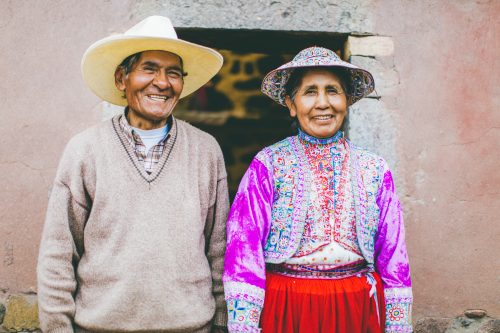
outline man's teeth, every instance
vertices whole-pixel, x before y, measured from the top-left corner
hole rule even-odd
[[[169,98],[167,96],[157,95],[148,95],[149,98],[155,100],[161,101],[165,101]]]

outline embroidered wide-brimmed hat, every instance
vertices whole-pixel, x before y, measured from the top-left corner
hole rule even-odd
[[[95,94],[107,102],[123,106],[127,105],[127,101],[122,97],[123,93],[116,88],[114,74],[117,67],[125,58],[138,52],[153,50],[167,51],[176,54],[182,58],[184,71],[188,73],[184,80],[184,85],[180,98],[187,96],[198,89],[210,80],[220,69],[223,63],[222,55],[213,49],[179,39],[169,18],[160,16],[150,16],[137,24],[122,34],[113,35],[95,42],[86,51],[83,56],[81,66],[83,77],[86,83]]]
[[[285,100],[285,87],[294,69],[308,67],[338,67],[346,69],[351,78],[351,83],[348,94],[351,98],[350,103],[352,104],[371,93],[374,89],[374,81],[373,76],[369,72],[342,60],[338,57],[336,53],[328,49],[314,46],[301,51],[289,62],[273,70],[266,75],[262,83],[261,89],[263,93],[280,104],[286,107]]]

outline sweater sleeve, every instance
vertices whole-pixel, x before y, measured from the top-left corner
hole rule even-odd
[[[227,234],[228,240],[225,261],[224,280],[225,295],[228,308],[228,326],[229,332],[259,332],[259,320],[264,301],[265,287],[265,275],[264,248],[268,233],[271,220],[271,211],[273,196],[272,177],[269,168],[257,158],[252,161],[242,180],[230,211],[227,226]]]
[[[75,311],[75,305],[74,296],[77,286],[75,271],[83,251],[83,230],[90,208],[89,200],[85,193],[82,176],[83,172],[78,162],[78,157],[71,152],[71,148],[67,148],[62,157],[50,197],[40,247],[37,269],[39,312],[40,324],[43,332],[49,333],[56,332],[73,332],[73,322]]]
[[[224,263],[224,256],[226,244],[226,223],[229,206],[229,202],[227,180],[223,156],[218,147],[217,168],[217,178],[215,199],[208,210],[204,234],[205,232],[206,245],[205,252],[210,266],[212,277],[213,293],[216,304],[216,310],[213,321],[213,326],[218,327],[227,327],[227,315],[226,304],[224,298],[224,291],[222,281],[222,275]]]
[[[384,285],[384,291],[386,307],[386,318],[385,333],[400,332],[412,332],[411,315],[411,310],[413,298],[412,295],[410,272],[405,240],[405,235],[402,212],[399,200],[395,192],[392,175],[384,161],[384,170],[382,183],[378,194],[377,201],[380,211],[380,219],[378,232],[375,244],[375,266],[380,275]]]

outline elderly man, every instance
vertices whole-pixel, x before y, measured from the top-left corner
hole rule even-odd
[[[228,207],[226,174],[221,150],[213,137],[171,116],[179,99],[198,89],[217,73],[222,65],[222,56],[214,50],[178,39],[169,18],[154,16],[146,19],[123,34],[109,37],[95,43],[85,53],[82,63],[83,76],[89,87],[101,98],[112,103],[126,106],[125,113],[76,135],[68,144],[61,159],[50,198],[40,250],[38,270],[39,313],[42,332],[223,332],[226,324],[226,314],[221,277],[225,244],[225,223]]]

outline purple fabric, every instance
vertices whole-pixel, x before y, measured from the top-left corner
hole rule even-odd
[[[386,169],[384,173],[383,180],[377,198],[377,204],[380,210],[380,217],[374,252],[375,258],[375,266],[376,270],[380,275],[386,288],[411,287],[410,272],[406,247],[402,211],[399,200],[395,192],[393,180],[390,170]]]
[[[265,274],[264,249],[268,235],[271,221],[271,213],[273,198],[273,189],[272,176],[264,164],[259,159],[254,159],[248,169],[240,183],[238,192],[235,198],[230,211],[227,224],[227,242],[223,281],[244,282],[265,289]]]

